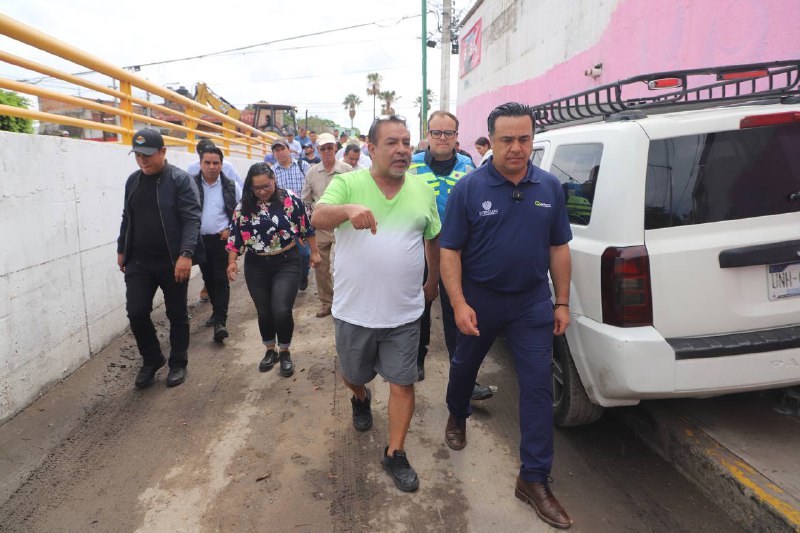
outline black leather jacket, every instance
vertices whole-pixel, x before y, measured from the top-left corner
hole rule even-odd
[[[158,207],[171,258],[174,265],[183,250],[193,252],[193,263],[203,262],[205,258],[204,247],[200,238],[201,210],[197,189],[190,175],[181,169],[166,162],[157,185],[157,195]],[[142,173],[140,169],[128,177],[125,187],[125,197],[117,251],[123,255],[123,265],[127,262],[129,252],[130,230],[129,207],[130,198],[138,186]]]

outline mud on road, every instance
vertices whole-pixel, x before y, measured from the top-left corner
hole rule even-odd
[[[233,284],[229,325],[231,336],[222,347],[211,341],[211,329],[203,327],[211,306],[195,300],[201,284],[197,276],[190,284],[193,320],[188,379],[181,387],[165,388],[166,368],[159,371],[154,387],[138,392],[132,385],[140,363],[131,334],[126,333],[18,416],[0,427],[0,531],[201,531],[322,531],[551,531],[527,507],[513,497],[513,483],[518,469],[516,387],[512,361],[500,348],[484,363],[481,380],[501,386],[496,397],[478,406],[468,425],[469,446],[462,452],[451,452],[442,439],[447,413],[444,403],[448,365],[437,316],[425,380],[417,385],[417,406],[405,448],[422,481],[418,493],[399,493],[382,469],[380,459],[387,440],[386,404],[389,386],[377,379],[373,384],[374,428],[363,434],[352,429],[349,393],[337,378],[332,318],[316,319],[317,302],[313,283],[299,296],[295,307],[294,376],[282,379],[275,370],[261,374],[256,367],[263,354],[253,308],[242,279]],[[735,531],[735,527],[671,469],[622,428],[612,425],[556,434],[555,491],[577,522],[572,531]],[[165,317],[161,308],[154,313],[162,340],[166,344]]]

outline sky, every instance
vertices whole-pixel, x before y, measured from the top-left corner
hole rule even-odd
[[[400,96],[393,108],[408,119],[413,141],[418,138],[418,111],[413,102],[422,93],[421,2],[375,0],[350,4],[311,0],[292,2],[229,0],[225,2],[170,0],[137,0],[136,8],[117,15],[116,4],[98,0],[6,0],[0,8],[1,13],[118,67],[162,62],[142,69],[136,74],[162,87],[185,87],[193,93],[196,82],[205,82],[209,88],[241,109],[258,100],[297,106],[299,115],[316,115],[349,127],[351,118],[341,102],[352,92],[364,101],[357,109],[353,125],[366,133],[373,116],[373,98],[366,94],[368,72],[379,72],[383,78],[381,90],[393,90]],[[74,74],[88,69],[1,35],[1,50]],[[441,49],[428,48],[427,85],[434,93],[433,109],[440,107]],[[441,0],[428,0],[428,37],[440,38]],[[57,79],[39,80],[40,86],[74,95],[93,97],[97,95]],[[0,62],[0,76],[13,79],[37,78],[41,75]],[[450,111],[456,109],[458,56],[451,56]],[[453,1],[455,15],[466,14],[473,0]],[[263,43],[272,43],[216,56],[212,53]],[[93,75],[88,79],[111,86],[107,77]],[[208,56],[200,59],[166,62],[199,55]]]

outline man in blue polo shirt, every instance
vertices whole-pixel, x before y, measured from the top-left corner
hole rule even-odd
[[[450,413],[445,432],[446,442],[451,449],[460,450],[466,446],[466,420],[471,414],[470,398],[479,367],[498,334],[505,330],[508,343],[514,355],[519,387],[520,451],[522,465],[516,484],[515,496],[534,507],[539,517],[552,526],[568,529],[572,521],[550,490],[548,483],[553,457],[551,355],[553,335],[563,335],[569,323],[570,253],[568,243],[572,236],[566,211],[563,190],[557,178],[531,164],[533,133],[533,112],[530,107],[516,103],[508,103],[493,109],[488,118],[488,129],[494,148],[493,159],[458,181],[450,193],[441,235],[441,274],[454,310],[456,323],[460,332],[450,368],[446,402]],[[555,304],[551,303],[548,269],[555,289]]]

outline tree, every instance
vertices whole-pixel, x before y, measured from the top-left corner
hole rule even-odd
[[[423,119],[421,115],[422,111],[422,100],[421,96],[417,96],[414,102],[415,107],[419,108],[418,115],[419,120],[420,124],[420,138],[424,137]],[[434,94],[432,89],[427,89],[426,109],[430,112],[432,108],[432,102],[434,98]]]
[[[4,115],[0,115],[0,130],[21,133],[33,133],[32,121],[28,119]],[[20,96],[16,93],[0,89],[0,104],[29,109],[30,102],[25,98]]]
[[[396,95],[396,91],[383,91],[378,94],[378,98],[380,98],[384,103],[382,110],[382,113],[388,115],[393,115],[395,111],[391,104],[400,99],[400,97]]]
[[[371,73],[367,75],[368,84],[367,95],[373,96],[373,121],[376,116],[376,97],[380,94],[381,84],[383,80],[382,76],[378,73]]]
[[[347,95],[343,102],[344,107],[349,110],[349,115],[351,122],[351,131],[353,128],[353,120],[356,113],[356,107],[360,105],[363,101],[356,94],[350,93],[352,94]]]

